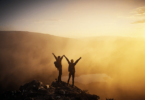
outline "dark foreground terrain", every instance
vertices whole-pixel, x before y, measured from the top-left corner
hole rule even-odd
[[[53,81],[51,85],[45,85],[41,82],[37,80],[34,80],[30,82],[25,84],[26,85],[20,86],[19,90],[12,91],[8,91],[0,95],[0,100],[98,100],[100,97],[96,95],[89,94],[87,91],[79,89],[78,87],[74,86],[72,87],[71,85],[67,85],[67,83],[63,82],[60,84],[57,83],[57,81]]]

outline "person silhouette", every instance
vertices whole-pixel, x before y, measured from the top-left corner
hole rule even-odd
[[[64,56],[66,59],[69,65],[68,69],[69,73],[68,83],[66,84],[69,84],[69,81],[72,75],[72,86],[74,86],[74,82],[75,74],[75,66],[77,63],[81,58],[81,57],[75,61],[75,64],[72,58],[71,61],[71,63],[65,55]]]
[[[56,57],[54,53],[52,53],[56,60],[54,63],[55,66],[58,70],[59,71],[58,82],[59,84],[61,81],[62,69],[62,64],[61,63],[63,56],[61,58],[60,56]]]

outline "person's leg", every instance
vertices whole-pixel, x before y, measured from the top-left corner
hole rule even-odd
[[[59,83],[60,81],[60,72],[59,70],[58,81]]]
[[[61,68],[60,72],[59,77],[60,75],[60,82],[61,82],[62,70]]]
[[[74,86],[74,81],[75,73],[72,73],[72,86]]]
[[[60,83],[61,81],[62,70],[59,70],[58,82]]]
[[[54,63],[56,68],[57,68],[59,72],[58,75],[58,82],[60,82],[60,72],[59,67],[56,61]]]
[[[67,85],[68,83],[69,85],[70,76],[71,78],[71,73],[69,71],[69,76]]]

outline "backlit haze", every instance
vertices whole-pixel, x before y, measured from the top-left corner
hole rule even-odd
[[[97,94],[103,100],[107,97],[110,98],[114,98],[117,100],[145,100],[145,72],[145,65],[144,61],[145,55],[145,0],[12,0],[1,0],[0,3],[0,51],[0,86],[6,88],[16,86],[16,87],[29,80],[34,78],[34,77],[47,82],[51,82],[57,78],[58,72],[54,65],[55,60],[52,54],[52,52],[56,54],[56,56],[65,54],[68,58],[76,60],[80,57],[83,57],[76,66],[75,81],[77,86],[83,89],[87,89],[91,93]],[[62,61],[63,69],[62,80],[67,82],[68,76],[68,64],[64,57]]]
[[[100,36],[117,36],[144,37],[145,35],[144,33],[145,29],[145,5],[144,7],[145,1],[143,0],[51,0],[42,0],[44,1],[38,0],[20,0],[12,1],[8,0],[10,1],[8,2],[1,1],[0,20],[0,29],[3,30],[14,30],[25,31],[36,32],[55,35],[58,36],[73,38],[85,37]]]

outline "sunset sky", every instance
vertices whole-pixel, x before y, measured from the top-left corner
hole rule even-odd
[[[145,1],[143,0],[88,0],[55,0],[49,1],[51,0],[46,0],[40,1],[42,0],[8,0],[6,1],[0,1],[0,30],[6,30],[25,31],[36,32],[48,34],[65,37],[76,38],[81,37],[104,36],[119,36],[140,37],[145,37]]]

